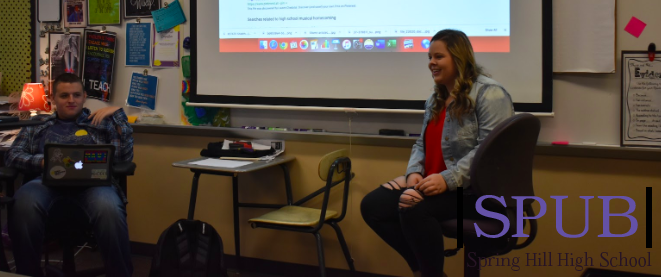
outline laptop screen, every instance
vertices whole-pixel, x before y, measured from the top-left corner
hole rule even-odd
[[[112,145],[72,145],[48,144],[45,146],[44,167],[44,173],[43,182],[47,185],[105,185],[110,184],[112,159],[114,148]]]

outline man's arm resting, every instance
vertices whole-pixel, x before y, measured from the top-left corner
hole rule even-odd
[[[31,154],[30,145],[29,145],[32,134],[30,127],[24,127],[17,136],[11,147],[7,152],[5,156],[5,165],[17,169],[32,172],[37,172],[43,170],[43,154]]]
[[[115,159],[120,162],[128,162],[132,161],[133,157],[133,130],[128,121],[128,119],[123,109],[121,108],[112,114],[111,120],[112,120],[114,126],[118,136],[120,148],[118,152],[118,157]]]

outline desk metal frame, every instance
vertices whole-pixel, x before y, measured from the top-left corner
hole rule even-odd
[[[236,263],[238,269],[241,269],[240,239],[239,212],[239,207],[258,208],[267,208],[276,209],[293,204],[290,175],[287,163],[296,159],[292,156],[282,156],[270,161],[257,161],[251,165],[235,168],[216,168],[204,166],[189,165],[190,162],[207,159],[208,158],[200,158],[172,163],[174,167],[189,168],[194,174],[191,191],[188,214],[188,220],[193,220],[195,210],[199,179],[201,174],[206,174],[222,176],[228,176],[232,177],[233,202],[233,213],[234,235]],[[240,203],[238,197],[239,190],[238,183],[238,174],[251,172],[271,167],[276,165],[279,165],[283,171],[285,181],[287,204],[271,204],[249,203]]]

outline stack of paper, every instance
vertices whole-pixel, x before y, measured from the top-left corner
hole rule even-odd
[[[235,168],[251,164],[253,162],[239,161],[233,161],[216,159],[212,158],[208,158],[208,159],[188,163],[191,164],[205,166],[216,167],[231,168]]]

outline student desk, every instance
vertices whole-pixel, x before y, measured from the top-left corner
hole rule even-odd
[[[206,174],[228,176],[232,176],[233,196],[233,211],[234,231],[235,251],[237,267],[240,267],[240,243],[239,220],[239,212],[238,208],[242,207],[263,208],[280,208],[286,205],[292,205],[292,199],[291,182],[288,168],[286,164],[296,158],[294,156],[277,156],[274,160],[268,161],[255,161],[249,165],[233,168],[229,168],[205,166],[191,164],[189,163],[207,159],[209,157],[203,157],[176,162],[172,164],[173,167],[186,168],[190,169],[194,174],[192,184],[188,215],[188,220],[194,220],[194,215],[198,185],[198,181],[201,174]],[[276,204],[242,203],[238,201],[238,174],[252,172],[271,167],[280,166],[283,170],[287,191],[286,189],[287,204],[280,205]]]

